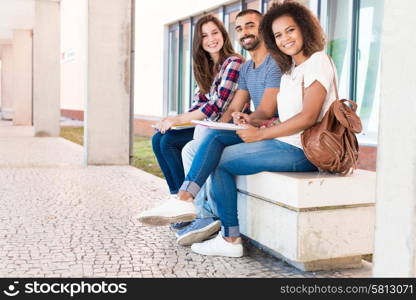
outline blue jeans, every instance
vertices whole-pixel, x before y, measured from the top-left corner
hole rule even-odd
[[[215,170],[221,158],[222,153],[225,147],[243,142],[239,136],[234,131],[222,130],[210,130],[202,141],[195,156],[190,169],[186,176],[184,181],[180,189],[191,193],[195,198],[211,173]]]
[[[211,174],[212,182],[212,191],[222,225],[222,232],[223,236],[239,236],[239,226],[237,212],[237,192],[235,176],[242,175],[250,175],[264,171],[277,172],[302,172],[317,171],[316,167],[308,161],[302,149],[280,141],[275,139],[266,140],[253,143],[243,143],[235,132],[224,131],[220,132],[214,130],[204,141],[201,145],[194,159],[191,169],[186,178],[184,184],[181,188],[193,193],[197,190],[207,173]]]
[[[201,188],[199,192],[196,196],[194,202],[196,209],[196,214],[198,218],[218,218],[218,214],[216,206],[215,201],[213,201],[211,185],[211,180],[209,176],[205,183]],[[195,155],[202,141],[194,139],[185,145],[182,151],[182,157],[185,173],[186,174],[188,173]]]
[[[166,179],[171,194],[177,194],[181,185],[184,180],[184,170],[181,153],[182,149],[187,143],[193,139],[194,128],[178,130],[169,130],[164,134],[157,132],[152,138],[152,143],[153,151],[155,154],[160,167]]]

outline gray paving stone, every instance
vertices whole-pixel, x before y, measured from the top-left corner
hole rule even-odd
[[[363,277],[371,276],[371,264],[366,263],[363,269],[325,272],[301,272],[247,244],[247,256],[238,259],[215,257],[205,257],[191,252],[190,247],[178,246],[173,232],[167,227],[146,227],[134,219],[138,213],[163,201],[169,195],[164,180],[130,166],[82,166],[82,147],[60,138],[4,137],[0,131],[0,277],[138,277],[174,278],[191,277]]]

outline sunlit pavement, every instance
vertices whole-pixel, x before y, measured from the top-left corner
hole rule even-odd
[[[83,147],[61,138],[35,138],[31,127],[13,127],[10,122],[0,121],[0,277],[367,277],[371,276],[371,264],[364,262],[364,268],[326,272],[301,272],[282,261],[272,257],[246,243],[246,255],[241,258],[206,257],[191,252],[190,247],[178,246],[173,232],[167,227],[149,227],[141,225],[135,218],[138,213],[164,200],[169,195],[163,179],[129,166],[83,166]]]

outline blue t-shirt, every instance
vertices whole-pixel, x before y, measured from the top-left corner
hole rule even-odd
[[[273,58],[269,54],[261,64],[254,69],[253,67],[254,63],[252,60],[249,60],[241,66],[240,71],[240,75],[238,83],[238,89],[242,90],[246,90],[249,92],[251,100],[253,104],[256,109],[260,103],[263,96],[264,90],[267,88],[280,88],[280,83],[282,74],[279,67]]]

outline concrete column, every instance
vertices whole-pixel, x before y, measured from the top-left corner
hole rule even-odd
[[[373,273],[374,277],[416,277],[416,149],[416,123],[415,119],[416,105],[414,94],[414,89],[416,85],[414,50],[416,46],[416,35],[409,34],[409,28],[416,28],[416,20],[413,13],[416,9],[416,2],[412,0],[385,0],[382,46],[381,85],[381,95],[377,166],[377,189],[375,247]]]
[[[130,116],[131,106],[130,102],[131,88],[131,21],[132,0],[105,1],[99,0],[88,0],[88,93],[86,109],[86,122],[85,139],[86,163],[90,165],[129,165],[129,148],[131,132],[130,125]]]
[[[2,69],[1,54],[2,49],[1,51],[1,47],[2,48],[0,45],[0,110],[1,112],[2,102],[2,91],[1,93],[2,85],[1,83],[2,79],[1,81]]]
[[[14,68],[13,72],[14,76],[13,104],[14,112],[13,125],[32,125],[32,46],[32,30],[14,30],[13,37],[13,64]]]
[[[11,44],[9,45],[2,45],[2,76],[1,80],[2,90],[2,115],[3,119],[8,120],[12,120],[13,118],[13,58],[13,48]]]
[[[33,120],[36,136],[59,136],[60,128],[60,30],[60,6],[59,1],[45,0],[37,0],[35,4],[35,14],[34,39],[33,44],[34,50],[34,84],[33,91],[34,95],[33,108]]]

